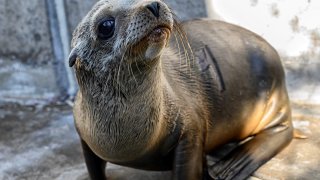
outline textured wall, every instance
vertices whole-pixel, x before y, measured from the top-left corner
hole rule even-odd
[[[51,38],[48,26],[48,20],[45,5],[45,1],[41,0],[30,0],[26,1],[16,0],[0,0],[0,83],[0,100],[8,100],[17,99],[23,101],[27,101],[31,96],[35,99],[53,97],[56,91],[54,75],[51,64],[53,63],[52,47],[50,41]]]
[[[185,20],[203,17],[206,17],[207,15],[205,3],[205,1],[203,0],[165,0],[166,3],[173,9],[177,16],[180,20]]]
[[[40,64],[45,64],[52,59],[52,54],[50,42],[50,34],[48,29],[48,23],[44,1],[36,0],[20,1],[22,0],[1,0],[0,3],[0,33],[2,38],[0,38],[0,57],[10,58],[13,56],[25,63]]]
[[[81,20],[87,13],[96,2],[98,2],[98,0],[65,0],[66,12],[68,24],[68,26],[70,34],[71,34]]]

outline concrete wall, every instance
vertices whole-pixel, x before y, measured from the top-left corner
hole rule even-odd
[[[287,72],[287,82],[289,89],[289,93],[292,101],[316,104],[320,104],[320,77],[318,73],[320,70],[320,22],[318,17],[320,17],[320,1],[310,0],[301,1],[295,0],[270,0],[266,1],[252,0],[243,0],[239,1],[235,0],[207,0],[209,9],[208,13],[211,17],[233,23],[247,28],[262,36],[266,39],[277,49],[281,56]]]
[[[29,97],[36,99],[48,98],[53,97],[57,90],[55,84],[55,75],[52,67],[53,59],[54,59],[52,49],[50,32],[48,26],[49,22],[47,16],[45,1],[39,0],[30,0],[26,1],[16,0],[0,0],[0,101],[10,100],[19,100],[24,101],[29,99]]]
[[[0,20],[1,24],[0,29],[2,38],[0,38],[0,44],[1,48],[0,50],[1,56],[8,57],[14,56],[22,62],[27,63],[31,63],[39,65],[44,64],[48,64],[49,61],[52,60],[52,54],[50,42],[50,37],[48,25],[48,20],[46,14],[45,1],[33,0],[24,1],[18,0],[8,0],[4,1],[0,1],[0,12],[2,16],[0,16]],[[17,10],[15,9],[18,7],[24,7]],[[33,13],[38,15],[32,15]]]
[[[97,1],[98,3],[98,0],[65,0],[66,12],[68,23],[68,27],[70,35],[71,35],[73,31],[76,27],[77,25],[86,14]]]
[[[63,100],[70,95],[74,94],[76,86],[71,72],[66,63],[66,57],[68,56],[70,37],[74,29],[81,19],[90,9],[97,0],[29,0],[25,1],[17,0],[0,0],[0,98],[0,102],[9,102],[32,103]],[[176,11],[177,16],[184,20],[199,17],[205,17],[206,13],[204,0],[167,0],[168,4]]]

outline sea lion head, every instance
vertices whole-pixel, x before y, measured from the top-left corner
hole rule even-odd
[[[168,42],[174,23],[173,16],[171,11],[166,4],[158,0],[101,0],[91,10],[80,23],[73,34],[72,43],[72,50],[69,59],[70,68],[74,65],[83,67],[88,70],[95,70],[95,72],[101,72],[106,71],[116,65],[123,63],[132,63],[133,60],[136,63],[147,63],[159,59],[162,51]]]

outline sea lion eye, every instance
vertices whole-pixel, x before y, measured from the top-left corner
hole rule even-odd
[[[103,40],[109,39],[109,38],[113,36],[115,28],[115,19],[113,18],[108,18],[108,19],[101,21],[98,26],[98,37]]]

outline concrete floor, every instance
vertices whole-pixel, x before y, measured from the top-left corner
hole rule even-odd
[[[79,140],[73,125],[73,120],[71,108],[67,106],[21,106],[14,104],[0,105],[0,180],[49,180],[53,179],[58,180],[86,180],[88,179],[80,147]],[[320,130],[320,106],[311,106],[299,104],[293,104],[293,115],[295,127],[301,130],[309,137],[304,140],[295,139],[287,148],[257,171],[250,179],[277,180],[287,179],[292,180],[296,179],[298,180],[309,179],[311,180],[320,179]],[[109,164],[107,172],[111,180],[126,180],[132,179],[147,180],[170,179],[170,172],[147,172],[125,168]]]

